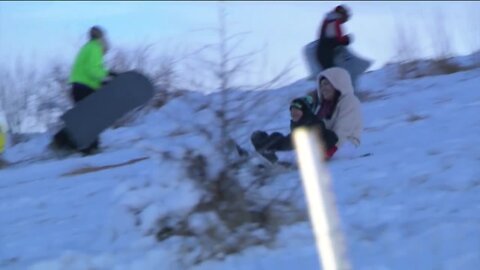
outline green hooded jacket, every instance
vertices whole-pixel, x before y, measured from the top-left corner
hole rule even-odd
[[[86,85],[96,90],[100,87],[103,80],[108,74],[108,72],[105,68],[103,62],[103,46],[100,40],[94,39],[85,44],[81,49],[76,58],[69,79],[69,83],[78,83]]]

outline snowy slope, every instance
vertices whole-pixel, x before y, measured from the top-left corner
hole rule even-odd
[[[50,134],[44,134],[9,149],[4,157],[16,164],[0,171],[0,269],[319,269],[314,244],[308,221],[299,221],[281,228],[274,242],[267,246],[250,247],[240,253],[209,260],[193,266],[184,263],[202,252],[200,247],[184,250],[185,240],[174,236],[160,243],[154,239],[155,229],[161,217],[168,217],[168,222],[181,218],[193,208],[204,194],[191,180],[183,161],[188,148],[211,158],[206,174],[215,175],[223,165],[216,144],[221,131],[215,127],[215,114],[210,105],[221,106],[221,96],[215,95],[189,94],[173,100],[164,107],[139,119],[130,126],[107,131],[102,135],[103,153],[88,157],[75,155],[63,160],[50,157],[46,148]],[[360,89],[369,92],[370,99],[362,104],[365,126],[360,153],[371,152],[373,156],[352,159],[338,156],[329,165],[334,181],[334,188],[348,245],[348,251],[353,269],[477,269],[480,264],[480,150],[480,75],[480,68],[453,74],[393,82],[386,69],[372,72],[361,77]],[[314,82],[299,81],[290,86],[275,90],[243,93],[230,92],[231,118],[244,110],[248,112],[232,129],[235,139],[243,146],[249,149],[248,136],[255,129],[288,132],[288,105],[291,99],[314,88]],[[268,178],[268,184],[262,191],[264,196],[284,196],[282,189],[295,190],[289,197],[300,210],[305,208],[298,171],[286,169]],[[216,217],[192,216],[189,222],[201,232],[206,223],[216,222]],[[199,127],[209,131],[209,137],[199,131]]]

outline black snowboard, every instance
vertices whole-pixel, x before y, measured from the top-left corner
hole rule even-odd
[[[85,149],[95,141],[100,133],[109,127],[116,121],[134,109],[147,103],[153,96],[154,92],[152,83],[143,75],[134,71],[131,71],[120,74],[104,86],[78,103],[61,117],[64,122],[64,126],[63,130],[67,135],[73,147],[79,150]]]

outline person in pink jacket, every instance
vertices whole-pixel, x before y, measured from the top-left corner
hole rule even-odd
[[[340,46],[348,46],[351,42],[351,38],[349,35],[345,35],[341,25],[348,21],[351,16],[351,13],[347,7],[343,5],[339,5],[326,15],[321,25],[319,32],[319,40],[317,48],[317,59],[324,70],[334,66],[335,49]]]

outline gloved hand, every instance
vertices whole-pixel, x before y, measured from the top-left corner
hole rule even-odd
[[[347,36],[346,34],[347,43],[346,45],[352,44],[354,39],[354,38],[353,34],[348,34]]]

